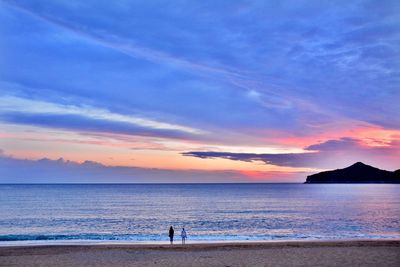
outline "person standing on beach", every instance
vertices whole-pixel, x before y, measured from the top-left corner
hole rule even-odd
[[[169,232],[170,244],[173,244],[174,230],[172,226],[170,226]]]
[[[187,236],[186,232],[184,228],[182,228],[181,234],[182,240],[182,244],[185,244],[185,239],[186,241]]]

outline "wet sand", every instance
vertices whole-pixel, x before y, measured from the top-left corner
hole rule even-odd
[[[354,241],[302,241],[268,242],[224,243],[219,243],[176,245],[144,245],[130,244],[66,245],[16,246],[0,247],[0,266],[136,266],[400,266],[400,240],[356,240]]]

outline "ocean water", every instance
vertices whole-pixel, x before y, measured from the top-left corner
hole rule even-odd
[[[361,185],[281,184],[152,184],[142,185],[121,184],[117,185],[0,185],[0,241],[35,240],[90,240],[150,242],[168,241],[168,227],[173,224],[177,234],[183,226],[187,229],[188,241],[263,240],[346,239],[381,238],[400,238],[400,185],[391,185],[375,184]]]

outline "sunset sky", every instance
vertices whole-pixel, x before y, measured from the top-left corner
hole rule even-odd
[[[400,168],[400,1],[124,1],[75,1],[71,0],[43,1],[0,1],[0,156],[1,182],[302,182],[309,173],[348,166],[358,161],[392,171]]]

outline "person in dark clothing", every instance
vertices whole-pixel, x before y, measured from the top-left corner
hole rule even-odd
[[[173,244],[174,230],[172,226],[170,226],[169,233],[170,243]]]

